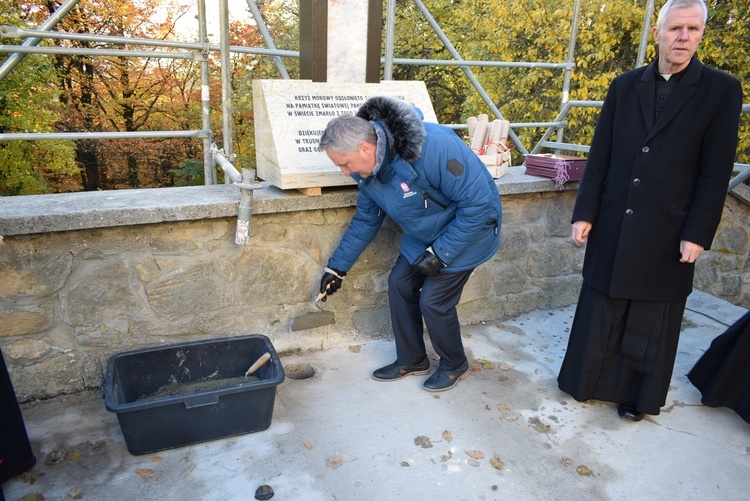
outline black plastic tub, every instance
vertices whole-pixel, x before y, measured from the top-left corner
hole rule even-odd
[[[107,410],[116,413],[129,453],[138,455],[226,437],[265,430],[271,425],[277,386],[285,379],[283,367],[269,339],[263,335],[254,335],[201,341],[151,348],[117,354],[109,358],[105,376],[104,397]],[[170,394],[163,389],[173,387],[211,381],[210,388],[186,393]],[[251,365],[266,352],[272,357],[247,380],[243,377]]]

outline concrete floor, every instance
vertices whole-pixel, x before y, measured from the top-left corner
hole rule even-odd
[[[101,392],[89,392],[24,406],[23,412],[38,464],[28,474],[11,479],[2,486],[6,499],[177,500],[252,500],[259,485],[269,485],[279,500],[576,500],[747,499],[750,486],[750,425],[726,408],[714,409],[701,406],[699,393],[684,376],[713,339],[746,311],[699,292],[690,297],[670,392],[663,412],[634,425],[618,419],[614,405],[598,402],[578,403],[557,388],[556,381],[575,307],[533,312],[507,321],[492,321],[464,328],[465,343],[474,369],[455,389],[434,395],[420,388],[425,377],[410,377],[397,382],[384,383],[371,380],[370,371],[395,359],[392,343],[381,341],[281,358],[285,367],[308,363],[317,371],[313,378],[302,380],[287,379],[278,386],[271,427],[264,431],[138,456],[128,454],[116,416],[106,410]]]

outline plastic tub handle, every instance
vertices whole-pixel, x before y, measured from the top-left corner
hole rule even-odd
[[[214,393],[215,394],[211,394],[201,395],[195,396],[188,399],[184,402],[186,408],[192,408],[206,406],[210,405],[214,405],[218,403],[219,395]]]

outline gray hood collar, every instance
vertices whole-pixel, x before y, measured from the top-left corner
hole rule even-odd
[[[392,144],[393,151],[409,163],[415,162],[421,155],[426,135],[422,120],[416,109],[401,99],[383,96],[374,96],[369,99],[359,108],[356,115],[369,121],[379,121],[385,129],[388,141],[382,141],[379,134],[378,139],[378,149],[380,149],[380,142],[385,147],[386,142]],[[383,151],[383,158],[378,157],[377,168],[387,154]],[[374,127],[377,132],[379,127]]]

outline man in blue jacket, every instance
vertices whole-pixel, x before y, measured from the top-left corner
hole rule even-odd
[[[388,296],[396,347],[396,361],[372,372],[377,381],[395,381],[410,375],[426,375],[430,369],[430,362],[425,349],[423,322],[426,326],[433,346],[440,359],[438,368],[424,383],[425,390],[440,391],[450,389],[469,373],[469,364],[464,351],[456,308],[465,285],[474,269],[492,257],[498,249],[502,212],[497,186],[486,168],[473,151],[450,128],[422,121],[419,111],[403,101],[394,98],[378,96],[365,101],[355,116],[338,117],[330,121],[320,139],[320,147],[343,173],[352,177],[360,188],[356,213],[326,267],[319,287],[323,300],[341,287],[343,278],[375,236],[387,213],[403,230],[400,253],[388,279]]]

